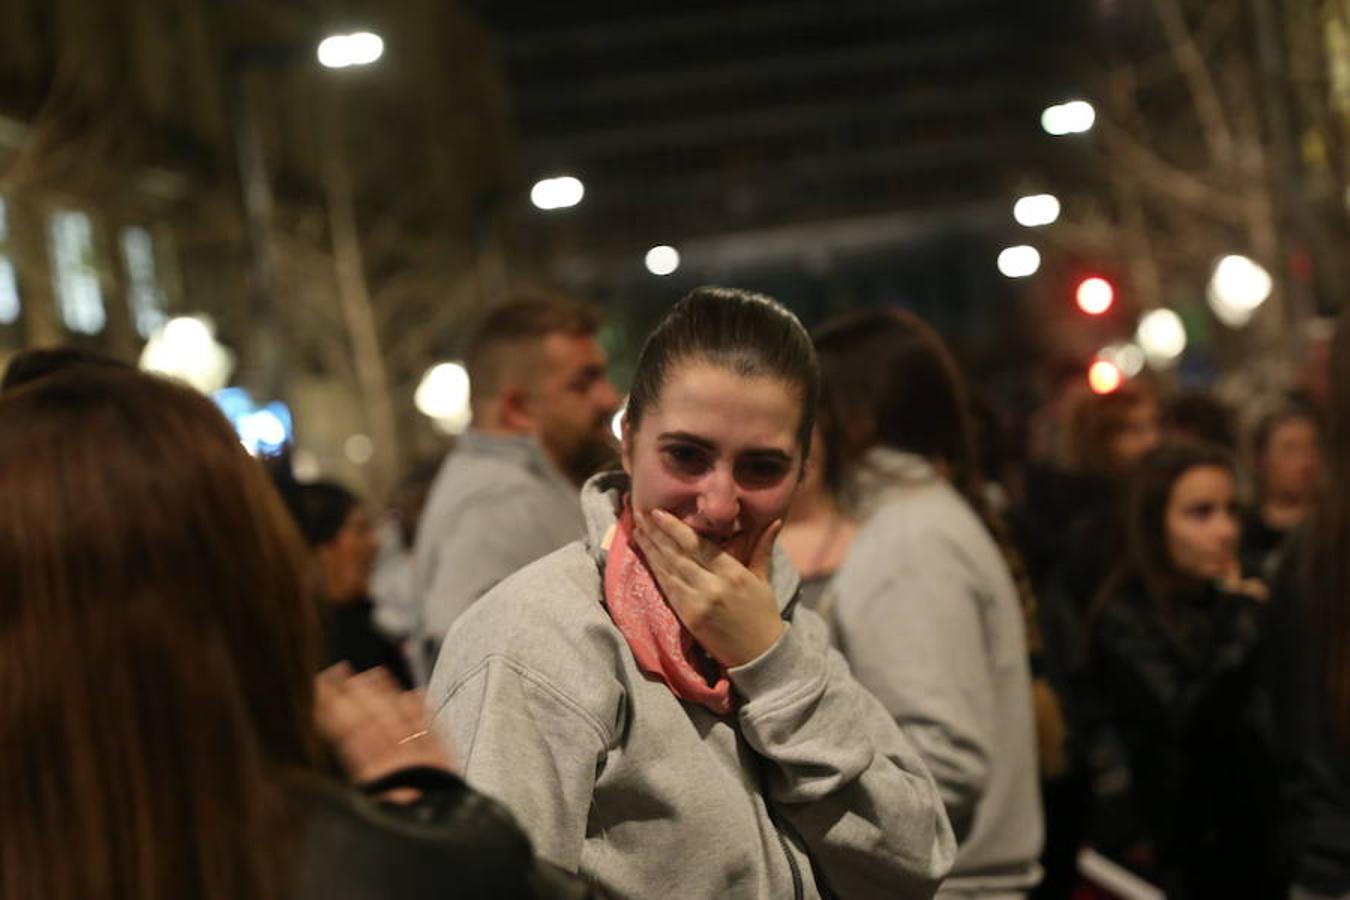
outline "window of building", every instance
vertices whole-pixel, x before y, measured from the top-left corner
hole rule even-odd
[[[0,196],[0,324],[12,324],[19,318],[21,307],[16,272],[10,254],[8,242],[9,238],[7,214],[7,208],[4,198]]]
[[[146,339],[166,321],[166,303],[164,291],[160,285],[155,263],[154,242],[149,232],[145,228],[131,227],[123,230],[121,237],[121,246],[127,278],[128,298],[136,331]]]
[[[72,331],[85,334],[98,334],[107,323],[94,249],[93,230],[89,217],[80,211],[59,211],[52,214],[49,224],[52,263],[59,310],[64,324]]]

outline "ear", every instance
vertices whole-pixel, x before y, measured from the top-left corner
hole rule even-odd
[[[500,393],[498,399],[498,421],[502,427],[512,431],[525,432],[532,432],[536,425],[530,392],[518,385],[507,385]]]
[[[630,421],[626,409],[621,418],[620,458],[622,466],[625,472],[631,476],[633,469],[632,462],[633,442],[634,436],[630,427]]]

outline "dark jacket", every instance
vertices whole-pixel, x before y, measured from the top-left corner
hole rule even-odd
[[[1254,601],[1207,587],[1172,597],[1175,614],[1166,618],[1151,601],[1141,580],[1128,580],[1112,593],[1093,619],[1086,672],[1102,726],[1111,729],[1124,747],[1132,784],[1131,790],[1156,861],[1155,877],[1171,898],[1261,897],[1270,893],[1272,874],[1269,822],[1275,806],[1275,780],[1264,732],[1258,676],[1259,611]]]
[[[456,776],[434,770],[413,769],[366,789],[374,794],[397,784],[422,788],[422,800],[403,806],[378,802],[358,791],[316,779],[305,779],[294,791],[304,811],[305,828],[298,898],[302,900],[425,900],[596,900],[597,895],[578,880],[535,858],[526,836],[502,806],[468,787]]]
[[[1350,753],[1334,745],[1327,726],[1325,686],[1314,627],[1308,617],[1310,596],[1301,586],[1298,576],[1301,562],[1297,536],[1274,583],[1267,660],[1279,752],[1283,833],[1294,883],[1316,893],[1337,896],[1350,892]]]
[[[325,641],[325,667],[345,661],[358,673],[378,666],[384,668],[404,689],[412,689],[413,682],[408,663],[398,645],[379,632],[373,621],[374,606],[365,598],[345,603],[323,603],[320,609]]]

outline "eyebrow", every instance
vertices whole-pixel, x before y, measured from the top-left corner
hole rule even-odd
[[[706,438],[692,433],[681,431],[673,431],[660,433],[657,438],[658,442],[673,441],[680,441],[692,444],[711,452],[717,450],[717,445]],[[786,461],[791,461],[791,455],[777,448],[771,447],[755,448],[744,451],[743,456],[748,456]]]

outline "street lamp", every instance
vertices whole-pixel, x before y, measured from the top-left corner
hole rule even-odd
[[[379,35],[366,31],[361,31],[348,34],[337,34],[329,36],[319,43],[316,53],[319,63],[328,68],[343,68],[372,64],[383,55],[384,43]]]
[[[1054,136],[1061,136],[1089,132],[1095,123],[1096,116],[1095,109],[1089,102],[1079,99],[1049,106],[1043,112],[1041,118],[1042,129],[1048,134]]]

